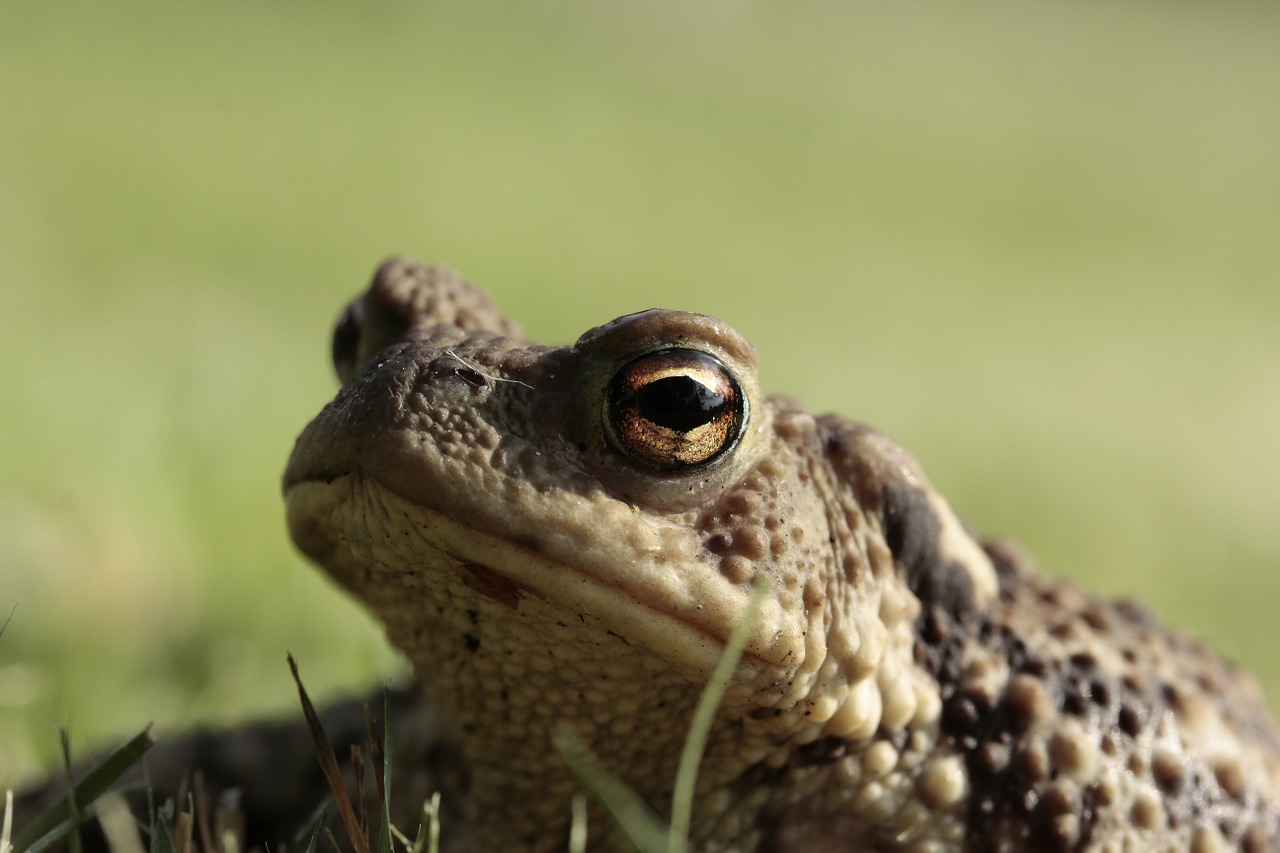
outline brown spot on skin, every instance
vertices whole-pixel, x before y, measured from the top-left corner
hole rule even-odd
[[[825,588],[814,579],[810,579],[805,585],[803,593],[803,603],[807,611],[814,612],[825,604],[826,600],[826,595]]]
[[[1094,802],[1098,807],[1103,808],[1113,805],[1117,800],[1118,794],[1114,780],[1108,778],[1104,778],[1093,785],[1091,789],[1092,797]]]
[[[1078,842],[1081,832],[1081,822],[1079,814],[1063,814],[1052,818],[1046,828],[1047,840],[1058,849],[1065,850],[1073,848]]]
[[[1010,680],[1005,697],[1013,714],[1023,729],[1029,729],[1048,719],[1054,712],[1053,703],[1041,680],[1028,675],[1018,675]]]
[[[978,721],[980,716],[977,708],[971,698],[963,696],[955,696],[947,703],[944,709],[944,723],[948,729],[958,734],[972,729]]]
[[[1079,634],[1079,623],[1074,621],[1060,621],[1053,624],[1049,627],[1049,631],[1050,635],[1059,640],[1068,640]]]
[[[844,578],[851,583],[856,583],[861,576],[865,567],[863,562],[855,553],[851,552],[844,555],[842,559],[842,566]]]
[[[799,543],[803,538],[803,531],[799,528],[792,527],[785,535],[772,535],[769,541],[770,546],[768,556],[774,560],[778,560],[784,557],[790,548],[792,542]]]
[[[1014,762],[1016,770],[1022,778],[1031,783],[1038,782],[1049,777],[1051,767],[1047,751],[1044,744],[1038,740],[1032,740],[1016,757]]]
[[[731,554],[722,558],[720,562],[720,572],[727,579],[734,583],[743,584],[749,582],[754,576],[754,564],[748,559],[740,555]]]
[[[1131,737],[1136,737],[1144,727],[1146,719],[1146,714],[1143,708],[1134,705],[1126,704],[1121,707],[1118,718],[1118,726],[1123,733]]]
[[[531,533],[513,538],[513,542],[523,548],[535,554],[539,554],[543,552],[543,544],[538,536]]]
[[[1112,616],[1108,609],[1091,601],[1084,609],[1080,611],[1080,616],[1089,627],[1099,632],[1108,632],[1112,626]]]
[[[1153,751],[1151,759],[1151,770],[1154,781],[1164,794],[1169,795],[1176,794],[1182,787],[1185,777],[1182,763],[1177,755],[1166,749],[1160,748]]]
[[[737,529],[733,536],[733,548],[737,553],[750,560],[760,560],[769,555],[772,537],[768,531],[759,525],[747,525]]]
[[[1147,831],[1156,831],[1164,821],[1164,811],[1159,801],[1152,794],[1145,792],[1141,792],[1136,796],[1130,811],[1130,818],[1135,828]]]
[[[478,564],[465,562],[458,574],[465,584],[477,592],[493,600],[514,610],[518,604],[522,588],[506,577]]]
[[[1196,678],[1197,685],[1201,691],[1207,694],[1214,695],[1218,694],[1225,686],[1220,674],[1214,671],[1199,674]]]
[[[987,776],[994,776],[1004,771],[1010,761],[1010,752],[1007,745],[996,743],[985,743],[980,746],[976,755],[974,763],[975,769]]]
[[[1255,824],[1248,829],[1241,840],[1241,850],[1245,853],[1265,853],[1269,850],[1268,841],[1268,834],[1264,828]]]
[[[1096,759],[1096,750],[1090,736],[1083,727],[1070,721],[1064,721],[1061,728],[1050,736],[1049,745],[1049,754],[1054,765],[1062,772],[1068,775],[1084,777],[1090,775],[1093,771]]]
[[[1232,759],[1220,759],[1212,768],[1217,782],[1228,796],[1237,801],[1243,799],[1246,788],[1244,771],[1239,761]]]
[[[723,502],[723,509],[728,517],[747,518],[753,518],[758,514],[762,503],[760,496],[741,490],[737,490],[727,495]]]
[[[1185,692],[1176,685],[1166,684],[1162,688],[1162,695],[1167,706],[1177,714],[1182,715],[1186,713],[1187,709],[1187,697]]]
[[[1226,853],[1227,847],[1221,835],[1214,827],[1206,826],[1196,826],[1192,832],[1189,853]]]
[[[1079,841],[1081,826],[1080,821],[1081,799],[1080,792],[1077,786],[1069,781],[1060,781],[1050,786],[1041,799],[1036,811],[1036,820],[1043,838],[1050,850],[1068,850]]]

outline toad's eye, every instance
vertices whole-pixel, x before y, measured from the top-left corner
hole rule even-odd
[[[349,384],[360,366],[357,362],[361,340],[365,326],[365,303],[363,299],[359,299],[349,305],[337,322],[332,339],[332,357],[334,366],[340,380],[344,385]]]
[[[696,350],[671,349],[648,353],[627,364],[610,381],[604,403],[604,427],[611,444],[626,456],[665,473],[677,473],[682,469],[709,464],[731,449],[741,436],[746,419],[746,402],[741,388],[731,372],[714,357]]]

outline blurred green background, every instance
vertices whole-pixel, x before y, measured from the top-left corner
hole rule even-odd
[[[295,434],[334,392],[326,338],[334,315],[388,253],[449,262],[485,286],[540,339],[563,342],[618,314],[656,305],[712,312],[739,327],[761,350],[764,386],[881,426],[911,448],[955,505],[985,531],[1016,535],[1048,567],[1111,595],[1133,594],[1255,669],[1280,700],[1280,522],[1280,4],[1259,2],[906,3],[502,4],[3,4],[0,22],[0,619],[17,605],[0,645],[0,785],[55,759],[54,724],[69,721],[81,747],[157,722],[160,730],[296,707],[283,656],[292,649],[315,693],[333,696],[400,671],[370,620],[305,566],[286,541],[277,480]]]

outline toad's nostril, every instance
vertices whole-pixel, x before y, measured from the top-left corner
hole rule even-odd
[[[482,374],[470,367],[462,366],[453,370],[453,375],[470,385],[476,388],[482,388],[486,386],[487,380]]]
[[[491,381],[489,377],[473,366],[451,352],[433,360],[430,364],[427,373],[432,383],[440,387],[442,383],[448,384],[455,380],[459,381],[472,389],[480,390],[489,387]]]

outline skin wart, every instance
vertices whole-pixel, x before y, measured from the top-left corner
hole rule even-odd
[[[289,528],[299,548],[374,612],[415,667],[439,745],[419,755],[420,770],[445,796],[445,849],[564,850],[576,785],[548,734],[564,720],[661,815],[669,812],[676,764],[693,705],[760,577],[770,589],[717,715],[697,781],[691,843],[706,851],[1261,851],[1280,848],[1280,740],[1253,681],[1197,643],[1161,629],[1136,605],[1103,603],[1036,572],[1013,545],[974,539],[905,450],[871,427],[760,394],[755,351],[734,329],[710,316],[655,310],[625,316],[587,332],[567,349],[534,345],[477,290],[448,269],[393,258],[346,312],[334,336],[334,360],[344,388],[299,437],[285,476]],[[590,812],[592,850],[624,847],[605,815]]]

